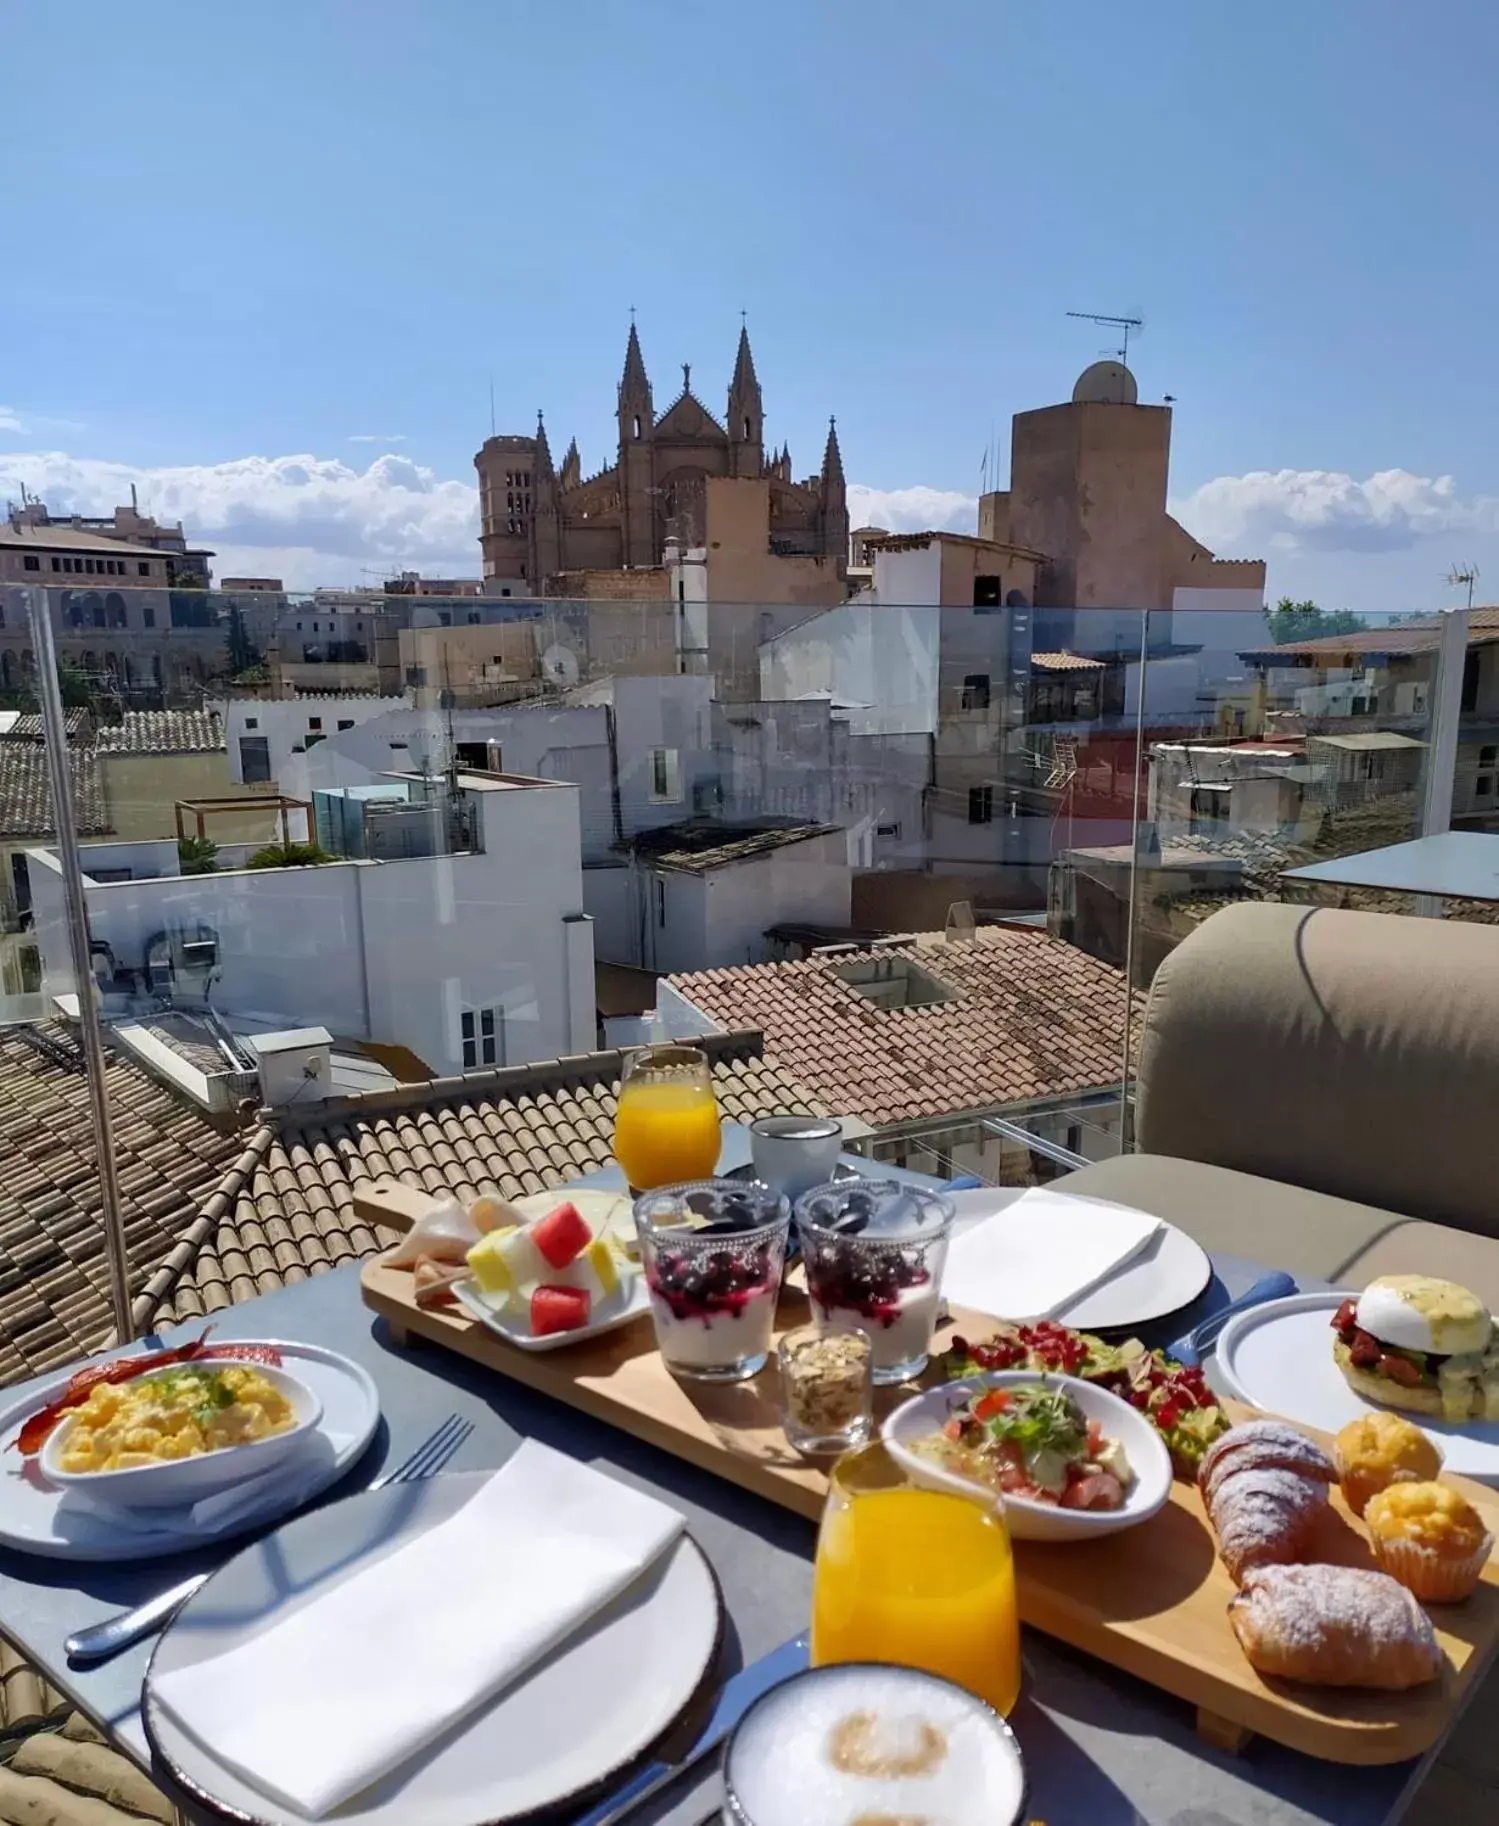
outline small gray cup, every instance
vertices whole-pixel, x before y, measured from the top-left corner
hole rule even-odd
[[[811,1116],[785,1115],[759,1118],[750,1124],[751,1151],[755,1177],[793,1201],[806,1191],[833,1179],[842,1147],[842,1127],[836,1119]]]

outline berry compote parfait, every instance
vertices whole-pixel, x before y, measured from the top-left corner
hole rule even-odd
[[[633,1209],[659,1349],[668,1368],[682,1379],[737,1382],[756,1375],[765,1364],[770,1348],[790,1223],[789,1201],[760,1182],[713,1179],[659,1188],[636,1199]]]
[[[905,1381],[919,1373],[927,1361],[940,1305],[940,1284],[955,1210],[949,1198],[896,1181],[842,1180],[811,1190],[796,1202],[796,1223],[814,1316],[825,1332],[864,1330],[873,1345],[873,1382],[883,1385]]]

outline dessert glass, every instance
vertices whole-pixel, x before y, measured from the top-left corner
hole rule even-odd
[[[786,1199],[759,1182],[712,1179],[659,1188],[637,1198],[633,1210],[659,1349],[670,1371],[682,1378],[710,1381],[742,1381],[759,1373],[769,1354],[789,1228],[789,1207]]]

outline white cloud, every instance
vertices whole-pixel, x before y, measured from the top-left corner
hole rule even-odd
[[[894,490],[879,490],[855,483],[846,488],[851,527],[876,526],[895,532],[942,530],[973,533],[976,529],[978,504],[975,496],[918,485]]]
[[[181,520],[190,538],[214,547],[216,575],[280,575],[291,588],[370,580],[363,573],[404,566],[459,576],[479,573],[477,489],[465,481],[447,480],[405,456],[385,453],[363,468],[311,455],[241,458],[218,464],[149,468],[56,452],[0,453],[0,496],[19,499],[22,484],[54,513],[106,513],[128,500],[134,483],[143,509],[170,523]],[[884,491],[853,483],[848,490],[851,524],[879,524],[891,530],[974,530],[976,497],[920,486]]]
[[[392,444],[407,441],[406,434],[381,433],[383,434],[349,434],[347,441],[359,443],[378,444]]]
[[[22,422],[15,408],[0,404],[0,433],[25,434],[28,430],[28,426]]]
[[[1499,499],[1458,496],[1453,476],[1427,477],[1392,468],[1359,481],[1345,473],[1319,470],[1264,471],[1213,478],[1171,506],[1190,531],[1214,549],[1255,553],[1330,552],[1366,553],[1405,549],[1432,535],[1463,531],[1499,530]]]
[[[480,567],[477,490],[463,481],[445,480],[402,455],[384,454],[363,469],[310,455],[238,458],[224,463],[151,469],[54,452],[0,455],[0,496],[18,498],[22,483],[54,513],[107,513],[128,499],[134,483],[143,509],[168,522],[182,521],[189,537],[217,549],[216,574],[277,574],[295,588],[360,580],[362,569],[401,565],[450,574],[477,575]]]

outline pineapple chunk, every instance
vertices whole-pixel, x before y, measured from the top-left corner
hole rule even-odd
[[[521,1234],[518,1226],[491,1230],[467,1251],[466,1261],[484,1293],[499,1294],[513,1292],[519,1284],[512,1251],[507,1251],[505,1245],[510,1238]]]

